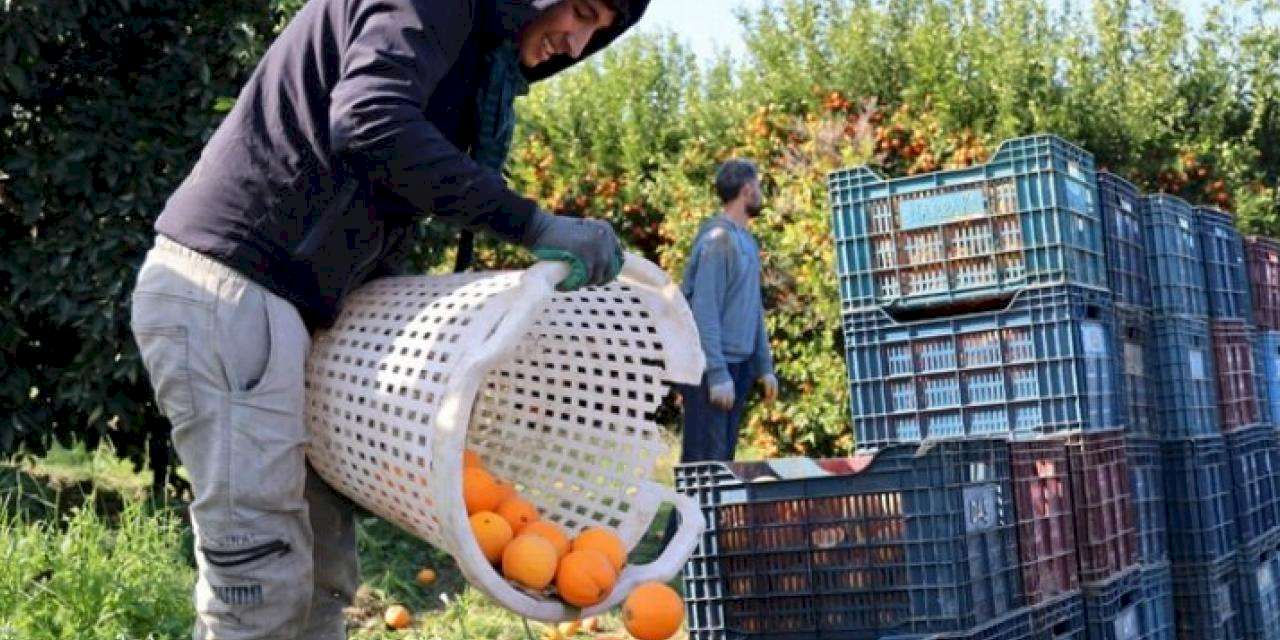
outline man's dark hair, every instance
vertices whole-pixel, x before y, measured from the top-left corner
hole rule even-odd
[[[743,187],[758,178],[758,171],[755,164],[749,160],[738,158],[733,158],[722,164],[718,170],[715,180],[715,189],[722,203],[728,203],[739,195]]]
[[[611,9],[617,14],[613,26],[625,24],[630,20],[630,4],[629,0],[599,0],[605,5]]]

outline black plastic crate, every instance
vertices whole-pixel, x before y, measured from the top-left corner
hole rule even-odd
[[[1036,604],[1079,589],[1080,575],[1070,473],[1067,450],[1061,438],[1009,442],[1012,478],[1018,524],[1019,551],[1022,568],[1023,590],[1029,604]]]
[[[974,629],[965,632],[922,635],[902,635],[882,636],[876,640],[1083,640],[1087,638],[1082,597],[1078,592],[1060,596],[1037,606],[1024,608]],[[841,635],[831,637],[840,639]]]
[[[1280,533],[1274,530],[1253,540],[1241,548],[1238,565],[1240,605],[1244,635],[1248,640],[1273,640],[1280,637],[1280,583]]]
[[[1109,292],[1070,286],[1056,286],[1023,290],[1001,310],[918,320],[898,320],[883,309],[845,315],[844,322],[852,414],[859,447],[873,449],[886,444],[950,438],[1055,435],[1084,431],[1100,431],[1120,427],[1118,367],[1113,338],[1114,316]]]
[[[1166,440],[1221,435],[1213,348],[1208,320],[1202,317],[1182,316],[1155,316],[1151,322],[1155,411],[1153,412],[1160,437]]]
[[[1106,432],[1079,434],[1064,438],[1068,456],[1081,585],[1086,587],[1092,583],[1109,582],[1117,575],[1130,571],[1139,561],[1135,516],[1133,509],[1127,438],[1122,429]]]
[[[1121,410],[1127,427],[1132,434],[1159,436],[1154,418],[1153,404],[1156,382],[1152,377],[1155,369],[1151,315],[1147,309],[1124,305],[1116,305],[1116,336],[1118,344],[1116,353],[1120,360],[1121,398]]]
[[[1136,520],[1140,561],[1144,564],[1155,565],[1168,561],[1167,520],[1161,447],[1159,441],[1152,438],[1132,436],[1129,443],[1129,463],[1134,512]]]
[[[1232,555],[1218,562],[1210,563],[1172,564],[1173,597],[1177,637],[1181,640],[1241,640],[1244,636],[1243,617],[1240,600],[1236,556]]]
[[[1258,336],[1251,326],[1240,320],[1213,320],[1210,324],[1218,394],[1219,416],[1222,432],[1228,432],[1257,425],[1267,420],[1264,407],[1269,403],[1264,397],[1266,385],[1261,378],[1262,367],[1258,361],[1261,351]]]
[[[1082,589],[1085,606],[1089,640],[1136,640],[1142,638],[1141,627],[1145,596],[1142,571],[1139,566],[1134,566],[1104,582],[1086,586]]]
[[[1280,444],[1274,427],[1270,424],[1262,424],[1229,433],[1224,436],[1231,464],[1236,512],[1237,530],[1242,541],[1249,541],[1274,531],[1280,526]]]
[[[1252,295],[1242,236],[1235,227],[1233,214],[1217,208],[1201,206],[1194,208],[1204,263],[1209,313],[1213,319],[1229,319],[1252,322]]]
[[[1142,637],[1148,640],[1173,640],[1175,636],[1175,617],[1172,592],[1172,571],[1168,562],[1143,566],[1143,584],[1146,606],[1142,613],[1141,623]]]
[[[748,638],[873,638],[893,634],[921,634],[966,631],[1013,612],[1022,602],[1007,443],[996,441],[940,442],[922,450],[914,446],[887,447],[874,456],[814,461],[802,458],[740,463],[693,463],[676,467],[677,489],[700,500],[708,529],[684,570],[690,630]]]
[[[1201,316],[1207,316],[1208,308],[1203,257],[1193,209],[1185,200],[1172,196],[1159,194],[1143,197],[1144,228],[1147,242],[1148,273],[1151,285],[1153,313]]]
[[[1166,511],[1170,525],[1168,531],[1169,554],[1174,563],[1185,562],[1207,563],[1220,561],[1234,554],[1238,542],[1232,476],[1225,444],[1221,436],[1162,442]]]
[[[1104,228],[1104,237],[1110,286],[1116,297],[1117,303],[1145,307],[1151,306],[1150,282],[1147,274],[1146,243],[1143,225],[1142,198],[1137,188],[1132,183],[1109,172],[1098,172],[1097,179],[1099,202]]]

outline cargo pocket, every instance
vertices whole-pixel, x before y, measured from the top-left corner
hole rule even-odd
[[[139,326],[133,328],[134,337],[139,349],[142,361],[151,381],[155,394],[155,400],[160,411],[174,426],[190,419],[195,413],[194,397],[190,367],[189,342],[187,328],[183,326]]]

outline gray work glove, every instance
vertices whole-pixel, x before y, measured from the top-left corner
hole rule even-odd
[[[599,286],[607,284],[616,278],[622,267],[623,255],[621,245],[612,227],[606,222],[599,220],[557,216],[538,209],[530,220],[522,244],[533,251],[540,259],[564,261],[570,263],[570,275],[558,285],[559,290],[570,291],[585,286]]]
[[[735,398],[735,388],[732,379],[712,385],[709,391],[710,401],[713,406],[723,411],[728,412],[732,410]]]

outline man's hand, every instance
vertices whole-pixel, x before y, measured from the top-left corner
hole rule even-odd
[[[559,285],[562,290],[573,290],[585,285],[598,286],[607,284],[615,279],[621,269],[623,256],[620,243],[612,227],[606,221],[558,216],[539,210],[530,220],[524,239],[523,244],[542,259],[563,260],[570,263],[572,273]]]
[[[777,398],[779,390],[779,383],[775,374],[771,373],[758,378],[764,389],[764,397],[765,401],[771,403]]]
[[[713,385],[709,391],[710,401],[713,406],[723,411],[728,412],[732,410],[735,398],[735,390],[733,380],[729,380]]]

